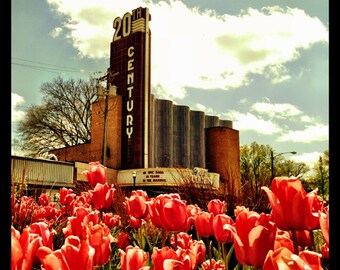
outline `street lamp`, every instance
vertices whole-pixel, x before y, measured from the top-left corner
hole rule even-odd
[[[137,172],[135,171],[132,172],[133,180],[133,185],[135,188],[136,182],[136,180]]]
[[[273,180],[274,176],[274,159],[278,156],[285,154],[292,154],[294,155],[298,152],[294,151],[286,152],[279,153],[275,155],[274,154],[273,150],[271,150],[271,180]]]

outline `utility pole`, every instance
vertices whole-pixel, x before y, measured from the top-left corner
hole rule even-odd
[[[292,154],[294,155],[298,153],[296,151],[286,152],[279,153],[275,155],[274,154],[273,150],[271,150],[271,182],[275,176],[274,171],[274,159],[278,156],[285,154]]]
[[[113,72],[108,69],[107,74],[97,80],[100,81],[106,80],[106,89],[104,88],[99,84],[98,85],[98,96],[104,96],[105,100],[104,117],[104,129],[103,133],[102,154],[102,164],[106,167],[107,147],[107,136],[108,120],[108,116],[109,98],[111,93],[110,92],[111,88],[114,87],[115,89],[115,85],[111,85],[114,79],[119,73],[120,72]]]

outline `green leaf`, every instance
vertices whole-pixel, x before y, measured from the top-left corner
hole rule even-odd
[[[234,269],[232,270],[239,270],[243,269],[242,265],[239,263],[234,267]]]
[[[229,266],[230,264],[230,263],[233,251],[234,251],[234,245],[233,243],[229,250],[227,256],[226,260],[227,260]]]

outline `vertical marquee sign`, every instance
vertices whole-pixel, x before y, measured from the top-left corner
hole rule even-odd
[[[121,155],[122,165],[122,169],[139,168],[148,168],[148,147],[149,125],[150,74],[150,47],[151,35],[149,27],[149,22],[151,19],[148,8],[139,7],[131,12],[125,13],[123,17],[116,17],[113,22],[113,27],[115,30],[111,44],[110,59],[110,72],[114,73],[119,72],[112,82],[108,82],[117,86],[117,94],[122,96],[122,151]]]

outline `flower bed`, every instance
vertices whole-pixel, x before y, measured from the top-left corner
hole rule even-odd
[[[92,162],[85,173],[92,189],[77,194],[71,189],[61,188],[58,197],[59,203],[51,202],[48,193],[42,193],[36,202],[31,196],[16,197],[12,193],[12,269],[84,269],[163,270],[180,269],[186,270],[237,269],[326,269],[329,257],[329,206],[319,201],[316,190],[306,193],[299,178],[274,177],[271,187],[261,187],[268,197],[271,208],[271,214],[261,213],[250,210],[245,206],[236,206],[233,217],[226,215],[226,203],[218,199],[209,200],[204,208],[188,203],[177,193],[161,194],[151,198],[143,189],[132,190],[130,197],[122,197],[117,188],[106,183],[106,168],[98,162]]]

